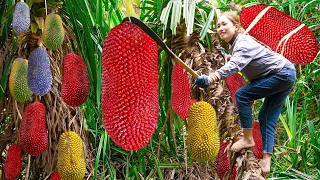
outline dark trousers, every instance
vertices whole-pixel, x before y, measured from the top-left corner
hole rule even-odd
[[[260,123],[260,129],[262,137],[263,147],[263,152],[265,153],[272,154],[273,150],[274,143],[275,129],[277,123],[285,100],[289,94],[293,86],[294,82],[296,78],[296,70],[286,67],[285,67],[277,73],[273,74],[267,76],[253,81],[239,89],[235,94],[239,116],[241,123],[241,128],[246,129],[252,129],[252,110],[250,106],[250,102],[258,99],[265,98],[262,106],[259,112],[258,119]]]

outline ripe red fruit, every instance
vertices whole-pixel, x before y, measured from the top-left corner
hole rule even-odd
[[[10,180],[12,180],[20,176],[22,164],[22,151],[19,145],[11,145],[8,150],[6,160],[4,166],[4,173],[6,178]]]
[[[74,53],[69,53],[64,57],[63,62],[63,75],[61,91],[63,101],[70,106],[74,106],[73,107],[82,105],[87,99],[90,89],[87,70],[86,65],[83,59],[79,56]]]
[[[233,103],[236,105],[236,101],[235,94],[239,89],[247,84],[246,82],[240,74],[236,73],[237,74],[234,74],[230,76],[225,79],[228,90],[229,89]],[[253,100],[250,104],[251,105],[253,104]]]
[[[102,55],[102,113],[104,125],[109,135],[116,144],[127,150],[136,150],[141,148],[147,144],[151,138],[157,126],[159,106],[158,99],[158,47],[154,40],[152,39],[136,25],[129,22],[126,22],[115,27],[110,31],[105,40]]]
[[[58,170],[55,170],[51,175],[50,180],[61,180],[60,176],[58,172]]]
[[[175,64],[172,71],[172,107],[173,109],[180,118],[188,118],[188,113],[190,106],[197,100],[192,100],[191,97],[190,85],[187,72],[179,65]]]
[[[263,157],[263,151],[262,142],[262,138],[260,130],[260,123],[258,122],[253,122],[252,125],[253,137],[255,144],[254,148],[253,146],[253,151],[255,155],[257,158],[262,159]]]
[[[226,147],[228,146],[229,142],[221,140],[220,143],[220,149],[218,154],[217,163],[217,173],[220,179],[222,180],[224,175],[229,169],[229,161],[227,155],[228,151],[225,151]],[[236,174],[236,165],[233,170],[231,179],[234,180],[235,180]]]
[[[28,154],[35,156],[39,155],[44,152],[47,146],[48,142],[48,137],[46,125],[46,111],[45,107],[42,103],[38,102],[35,102],[29,105],[28,105],[24,111],[21,123],[20,132],[20,145],[23,150],[24,151]]]
[[[255,25],[249,32],[249,34],[267,45],[273,50],[280,54],[284,43],[277,49],[278,44],[282,38],[293,30],[300,26],[302,23],[293,18],[286,14],[272,7],[271,7]],[[316,56],[318,52],[318,43],[314,34],[309,30],[307,26],[305,26],[290,37],[286,44],[284,53],[283,55],[292,62],[296,64],[307,64],[313,61]],[[241,23],[246,30],[250,24],[254,19],[261,11],[268,6],[264,4],[259,4],[250,7],[244,8],[241,12],[240,19]]]

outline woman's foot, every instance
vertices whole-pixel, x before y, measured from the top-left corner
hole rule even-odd
[[[270,173],[270,171],[271,161],[265,160],[262,159],[259,163],[258,163],[264,175],[265,174],[266,175]]]
[[[232,145],[231,150],[235,152],[239,152],[241,150],[245,148],[251,148],[255,146],[255,142],[252,140],[254,139],[248,140],[244,138],[241,139]]]

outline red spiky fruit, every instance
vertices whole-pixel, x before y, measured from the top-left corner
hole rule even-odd
[[[55,170],[51,175],[50,180],[61,180],[60,176],[58,172],[58,170]]]
[[[240,74],[236,73],[237,74],[234,74],[230,76],[225,79],[228,90],[229,89],[233,103],[236,105],[236,101],[235,94],[237,91],[239,89],[247,84],[246,82]],[[251,105],[253,104],[253,100],[250,104]]]
[[[190,106],[197,100],[192,100],[191,97],[190,85],[187,72],[179,65],[175,64],[172,71],[172,108],[180,118],[188,118],[188,113]]]
[[[253,151],[256,157],[260,159],[264,158],[263,157],[263,154],[262,139],[260,128],[260,123],[258,122],[253,122],[252,127],[253,138],[255,143],[255,146],[253,147]]]
[[[159,106],[158,101],[158,50],[156,42],[137,26],[128,21],[113,28],[108,34],[104,43],[102,55],[102,70],[103,74],[102,81],[102,108],[103,122],[107,132],[114,142],[126,150],[136,150],[141,148],[147,144],[151,138],[157,126]]]
[[[217,163],[217,173],[220,179],[222,180],[225,174],[229,169],[229,162],[227,154],[229,152],[225,150],[227,147],[229,143],[229,142],[221,140],[220,143],[220,149],[218,154]],[[236,166],[235,166],[232,173],[231,179],[234,180],[235,180],[236,174]]]
[[[63,75],[61,88],[62,98],[64,102],[70,106],[74,106],[73,107],[82,105],[87,99],[90,89],[87,70],[86,65],[84,61],[81,57],[74,53],[69,53],[64,57],[63,62]]]
[[[20,132],[20,145],[23,150],[24,151],[28,154],[35,156],[39,155],[44,152],[47,146],[48,142],[48,137],[46,125],[46,111],[45,107],[42,103],[38,102],[31,103],[33,104],[28,105],[24,111],[21,123]]]
[[[6,159],[4,166],[4,172],[6,179],[12,180],[20,176],[22,164],[22,151],[19,145],[12,145],[10,146],[9,146]]]
[[[280,54],[284,43],[277,49],[278,44],[282,38],[293,30],[300,26],[302,23],[293,18],[286,14],[272,7],[271,7],[255,25],[249,32],[249,34],[267,45],[273,50]],[[305,26],[289,38],[288,42],[286,43],[285,50],[283,55],[292,62],[296,64],[307,64],[313,61],[316,56],[318,52],[318,43],[316,37],[309,28]],[[250,24],[254,19],[261,11],[268,6],[264,4],[259,4],[250,7],[244,8],[241,12],[240,19],[241,23],[246,30]]]

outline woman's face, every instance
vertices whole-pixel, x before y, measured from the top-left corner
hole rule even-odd
[[[220,38],[225,41],[228,42],[231,40],[238,28],[225,16],[222,16],[218,18],[217,27],[217,31]]]

